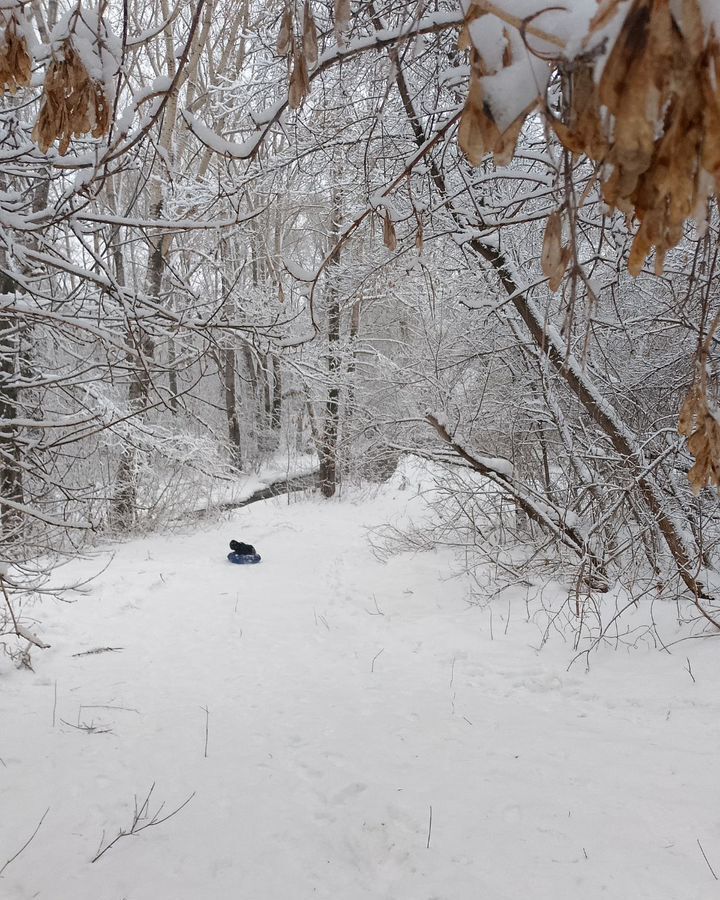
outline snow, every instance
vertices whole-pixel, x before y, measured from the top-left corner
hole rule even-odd
[[[283,264],[291,276],[297,280],[303,282],[313,282],[317,276],[317,271],[303,267],[288,256],[284,256],[282,260]]]
[[[261,131],[242,143],[228,141],[214,132],[187,110],[181,110],[183,117],[188,127],[203,144],[214,152],[232,159],[248,159],[256,150],[265,132]]]
[[[468,582],[449,577],[454,559],[444,549],[393,556],[385,565],[372,555],[364,528],[422,513],[425,486],[418,468],[406,467],[381,490],[325,502],[313,498],[277,499],[245,507],[226,522],[112,546],[113,561],[83,593],[66,592],[70,605],[46,602],[32,611],[32,632],[53,646],[31,651],[35,671],[17,670],[0,656],[0,868],[19,850],[49,809],[35,837],[0,876],[2,900],[129,898],[135,900],[223,900],[229,898],[366,900],[622,898],[637,900],[702,900],[717,896],[717,885],[700,851],[720,867],[720,785],[714,774],[720,738],[717,643],[692,640],[661,653],[649,643],[617,650],[607,646],[570,668],[572,644],[552,639],[539,651],[544,624],[526,620],[539,602],[515,587],[485,607],[467,605]],[[94,865],[89,861],[131,821],[153,784],[149,815],[170,813],[192,797],[176,816],[116,843]],[[264,559],[258,567],[234,567],[224,557],[232,537],[253,542]],[[105,554],[64,569],[61,577],[83,579],[106,564]],[[673,606],[653,611],[670,641]],[[543,602],[561,597],[559,585],[543,585]],[[648,608],[629,611],[631,625],[647,620]]]
[[[239,475],[228,481],[213,480],[209,496],[195,506],[196,510],[208,510],[221,506],[241,503],[249,498],[255,493],[285,480],[311,474],[317,470],[317,457],[311,454],[298,454],[293,461],[292,470],[288,469],[287,462],[282,459],[282,454],[278,454],[277,458],[272,459],[257,472]]]
[[[115,97],[115,78],[117,74],[122,54],[121,41],[109,28],[106,19],[100,17],[97,9],[82,8],[78,4],[67,12],[57,23],[52,30],[50,40],[53,54],[61,55],[63,44],[68,38],[91,78],[102,85],[106,97],[112,103]]]

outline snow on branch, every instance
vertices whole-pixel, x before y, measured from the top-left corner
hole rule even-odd
[[[328,69],[373,50],[379,50],[419,35],[436,33],[460,26],[463,21],[463,13],[459,11],[432,14],[419,20],[412,19],[395,29],[379,29],[369,36],[342,45],[338,44],[320,56],[314,69],[308,72],[306,97],[310,92],[312,82]],[[243,142],[231,142],[216,134],[187,110],[180,111],[188,127],[199,141],[210,150],[228,158],[242,160],[252,159],[275,124],[279,122],[283,114],[288,108],[295,109],[302,105],[292,103],[293,90],[288,90],[287,94],[261,112],[253,115],[253,120],[258,127],[257,131]]]
[[[564,148],[598,163],[604,201],[639,224],[627,265],[632,276],[640,273],[654,248],[656,273],[662,274],[666,253],[682,240],[684,223],[691,217],[704,224],[710,197],[720,191],[720,9],[714,0],[686,0],[682,4],[663,0],[604,0],[599,4],[582,0],[561,8],[532,3],[522,20],[503,12],[506,4],[471,0],[465,4],[466,22],[460,45],[470,50],[471,80],[459,133],[460,145],[471,163],[478,166],[490,152],[501,165],[513,158],[516,141],[529,114],[541,109]],[[561,239],[563,220],[560,214],[549,222],[544,269],[558,289],[567,261]],[[548,80],[553,70],[560,76],[562,87],[548,99]]]
[[[605,592],[609,586],[603,562],[590,548],[584,534],[586,530],[576,515],[569,511],[562,511],[545,498],[541,501],[515,479],[513,467],[509,460],[481,455],[464,445],[449,431],[443,415],[427,411],[426,419],[452,451],[473,469],[488,478],[510,495],[527,516],[553,535],[558,541],[575,552],[589,567],[589,581],[594,589]]]

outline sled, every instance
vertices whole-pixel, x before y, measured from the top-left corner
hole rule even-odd
[[[241,565],[258,564],[261,560],[261,556],[258,554],[252,554],[248,555],[244,554],[238,554],[234,552],[227,553],[227,558],[231,563]]]

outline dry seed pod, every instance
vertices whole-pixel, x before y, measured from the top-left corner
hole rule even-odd
[[[703,17],[697,0],[682,0],[682,13],[681,20],[678,24],[685,40],[686,45],[693,60],[697,59],[703,51],[705,43]]]
[[[293,44],[293,18],[290,8],[286,7],[281,20],[281,24],[277,39],[276,50],[278,55],[282,57],[287,55],[291,52]]]
[[[18,22],[14,13],[12,14],[6,25],[0,46],[0,97],[7,90],[14,95],[18,87],[26,86],[30,83],[32,62],[27,42],[23,34],[18,34]]]
[[[424,229],[423,224],[421,219],[418,219],[418,224],[416,234],[415,242],[415,246],[417,250],[419,255],[422,255],[424,248]]]
[[[688,449],[695,458],[695,462],[688,475],[692,490],[697,495],[705,486],[714,485],[720,488],[720,423],[701,387],[696,382],[684,402],[679,415],[678,432],[688,439]]]
[[[343,46],[345,42],[344,37],[345,32],[349,29],[351,14],[350,0],[335,0],[334,8],[335,16],[335,28],[336,38],[338,45]]]
[[[293,67],[290,79],[288,103],[291,109],[299,109],[303,104],[310,92],[310,87],[309,78],[306,60],[303,52],[300,48],[296,48],[294,56]]]
[[[491,106],[486,97],[483,82],[488,73],[485,63],[477,50],[471,52],[471,77],[467,100],[459,123],[458,138],[460,147],[472,165],[479,165],[488,153],[493,153],[496,165],[506,165],[512,160],[518,138],[528,114],[537,104],[538,100],[534,99],[528,107],[521,112],[519,116],[503,129],[499,127],[495,119]]]
[[[46,152],[57,138],[59,142],[59,152],[62,156],[67,152],[72,138],[90,133],[95,137],[101,137],[106,133],[109,125],[109,103],[102,85],[91,78],[80,57],[73,48],[70,39],[63,42],[61,50],[53,59],[48,69],[44,85],[41,110],[33,132],[33,137],[42,151]]]
[[[548,218],[544,236],[541,260],[542,271],[548,277],[550,290],[554,293],[560,285],[566,268],[569,257],[568,248],[562,249],[562,219],[560,211],[556,210]]]
[[[390,216],[389,212],[386,211],[383,226],[383,241],[388,250],[395,251],[397,247],[397,238],[394,225]]]
[[[487,131],[487,119],[485,112],[484,94],[479,78],[472,74],[468,97],[460,121],[458,135],[459,146],[472,166],[479,166],[488,152]]]
[[[303,23],[303,49],[308,67],[313,68],[317,65],[318,57],[318,38],[316,24],[310,6],[310,0],[306,0],[304,8]]]
[[[576,154],[587,154],[590,158],[598,161],[603,160],[609,149],[601,117],[598,89],[595,83],[591,64],[586,62],[574,66],[569,78],[569,92],[570,96],[566,121],[562,123],[550,115],[549,120],[558,138],[565,148]]]

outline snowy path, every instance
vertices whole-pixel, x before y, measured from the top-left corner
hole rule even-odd
[[[564,900],[702,900],[720,896],[697,840],[720,875],[720,788],[716,766],[720,744],[717,643],[690,641],[672,656],[654,652],[602,653],[587,676],[579,667],[566,672],[570,649],[560,644],[536,653],[537,629],[523,622],[524,604],[519,600],[506,635],[498,609],[491,642],[487,611],[465,605],[462,582],[443,580],[448,560],[441,552],[401,556],[382,566],[370,553],[363,526],[387,519],[403,495],[355,503],[269,501],[238,512],[234,525],[121,545],[111,566],[73,606],[42,609],[42,629],[54,646],[36,659],[36,673],[19,672],[0,662],[0,866],[23,844],[48,806],[50,811],[35,839],[0,878],[2,900],[306,900]],[[154,782],[151,812],[163,800],[168,813],[195,791],[191,802],[171,820],[119,842],[92,865],[103,831],[109,840],[132,820],[134,795],[141,800]],[[231,535],[254,542],[264,557],[258,567],[234,567],[224,561],[224,546]],[[62,722],[108,727],[108,733],[86,733]],[[123,647],[119,652],[72,656],[100,646]],[[696,684],[684,669],[689,652]]]

